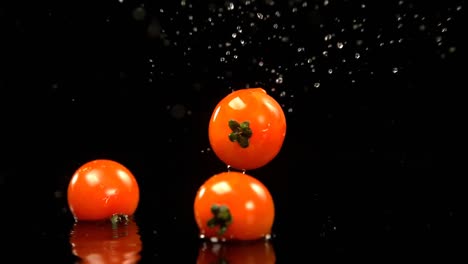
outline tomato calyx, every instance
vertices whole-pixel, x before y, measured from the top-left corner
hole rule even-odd
[[[129,221],[129,216],[125,214],[114,214],[110,217],[110,221],[112,225],[113,230],[114,229],[117,229],[119,225],[128,225]]]
[[[229,209],[226,205],[219,205],[215,204],[211,206],[211,211],[213,215],[213,217],[207,223],[207,227],[213,228],[218,226],[219,228],[218,233],[219,235],[223,235],[226,231],[228,227],[232,222],[232,216]]]
[[[250,123],[247,121],[240,123],[234,120],[229,120],[228,124],[230,128],[233,132],[229,134],[229,138],[231,142],[238,142],[239,145],[243,148],[247,148],[249,145],[249,140],[252,135],[252,131],[250,127]]]

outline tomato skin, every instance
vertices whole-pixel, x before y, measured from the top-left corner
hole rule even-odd
[[[103,159],[98,159],[86,163],[77,170],[72,177],[69,183],[67,193],[68,205],[76,221],[81,220],[99,220],[108,219],[115,214],[133,215],[137,208],[139,201],[139,189],[138,184],[133,174],[125,167],[121,164],[115,161]]]
[[[278,102],[272,97],[268,95],[264,89],[260,88],[245,88],[230,93],[219,102],[212,113],[208,128],[209,140],[212,149],[218,158],[231,167],[241,170],[255,169],[264,166],[276,157],[282,147],[286,133],[286,120],[284,112]],[[243,148],[236,142],[232,142],[229,138],[229,134],[233,131],[228,124],[231,119],[240,122],[248,121],[252,132],[248,147]]]
[[[82,264],[113,263],[137,263],[141,258],[142,242],[138,230],[137,224],[133,220],[124,225],[119,225],[118,228],[113,228],[110,222],[83,221],[75,223],[70,234],[69,241],[72,247],[72,253],[76,256],[80,258]]]
[[[252,241],[254,242],[230,243],[225,243],[221,244],[217,243],[203,243],[200,247],[196,263],[199,264],[225,263],[234,264],[243,264],[247,263],[252,264],[272,264],[276,263],[276,256],[273,245],[270,241]]]
[[[211,177],[201,185],[197,192],[194,204],[194,209],[195,219],[200,231],[200,235],[210,239],[217,238],[221,240],[254,240],[264,238],[271,234],[275,212],[274,203],[271,195],[267,188],[257,179],[249,175],[234,171],[220,173]],[[208,223],[214,215],[211,209],[213,205],[221,206],[225,206],[229,209],[232,220],[223,234],[219,234],[220,226],[210,227]]]

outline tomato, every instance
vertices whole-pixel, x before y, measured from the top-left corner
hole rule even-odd
[[[242,243],[225,243],[221,244],[217,243],[203,243],[200,247],[196,263],[199,264],[225,263],[234,264],[243,264],[247,263],[252,264],[272,264],[276,263],[276,255],[273,246],[270,241],[252,241],[254,242]]]
[[[276,157],[282,147],[286,133],[286,120],[284,112],[278,102],[261,88],[245,88],[230,93],[219,102],[212,113],[208,128],[209,140],[212,149],[218,158],[231,167],[241,170],[255,169],[264,166]]]
[[[200,236],[211,239],[230,240],[254,240],[262,238],[269,237],[271,234],[275,211],[272,196],[264,184],[252,176],[235,171],[230,171],[217,174],[211,177],[201,185],[197,192],[194,204],[194,212],[196,222],[200,231]]]
[[[138,227],[135,221],[131,220],[125,224],[113,225],[109,222],[99,221],[83,221],[75,223],[70,234],[69,238],[72,248],[72,253],[76,256],[80,258],[82,264],[115,263],[137,263],[141,258],[142,242],[138,231]]]
[[[76,220],[100,220],[105,219],[117,214],[130,216],[134,214],[139,202],[139,189],[138,184],[133,174],[125,167],[121,164],[115,161],[102,159],[98,159],[84,164],[76,171],[69,182],[67,194],[69,208],[75,219]]]

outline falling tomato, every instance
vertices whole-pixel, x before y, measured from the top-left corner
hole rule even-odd
[[[222,99],[215,107],[210,119],[208,131],[210,145],[217,157],[226,164],[234,168],[241,170],[255,169],[264,166],[276,157],[282,147],[286,133],[286,118],[281,106],[274,98],[267,94],[263,88],[246,88],[232,92]]]
[[[195,219],[200,231],[200,235],[209,239],[232,240],[256,240],[270,236],[274,219],[274,205],[272,197],[266,186],[257,179],[249,175],[234,171],[220,173],[213,176],[203,183],[198,190],[194,204],[194,209]]]
[[[125,166],[115,161],[103,159],[98,159],[83,164],[73,175],[69,183],[67,193],[68,204],[72,214],[76,220],[98,220],[109,219],[116,214],[129,216],[133,215],[137,208],[139,200],[139,187],[135,177]]]

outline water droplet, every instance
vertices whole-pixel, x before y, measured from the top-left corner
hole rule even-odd
[[[180,104],[176,104],[171,108],[170,112],[171,116],[176,119],[180,119],[184,117],[186,113],[186,107],[184,105]]]
[[[54,194],[55,198],[62,198],[63,196],[63,192],[59,190],[55,191]]]
[[[393,73],[398,73],[399,69],[396,67],[395,66],[392,70]]]
[[[355,53],[355,58],[358,59],[359,59],[361,55],[359,53]]]
[[[283,83],[283,79],[280,75],[280,77],[279,77],[274,81],[278,84],[279,84]]]
[[[199,237],[200,239],[204,239],[205,237],[205,235],[204,234],[200,234]]]
[[[317,83],[314,83],[314,88],[319,88],[320,87],[320,83],[319,82],[315,82]]]
[[[246,174],[246,169],[242,169],[242,174]]]
[[[227,171],[230,172],[231,170],[231,165],[227,165]]]
[[[340,49],[342,49],[344,45],[342,42],[338,42],[337,44],[337,48]]]
[[[142,7],[138,7],[133,10],[132,15],[135,20],[140,21],[144,20],[144,19],[146,16],[146,10]]]

